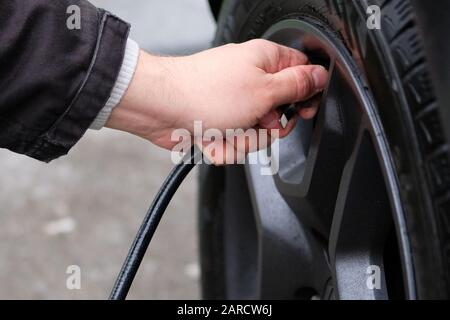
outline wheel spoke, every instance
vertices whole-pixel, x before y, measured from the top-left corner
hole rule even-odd
[[[331,277],[326,255],[326,250],[298,221],[295,215],[277,191],[272,177],[260,174],[260,165],[247,165],[246,172],[257,226],[258,242],[258,258],[256,270],[257,278],[255,292],[256,298],[266,299],[275,298],[282,298],[291,299],[295,297],[306,298],[305,293],[312,293],[322,295],[326,283]]]
[[[344,170],[339,190],[330,236],[329,255],[333,273],[335,292],[336,297],[342,299],[387,299],[387,290],[383,268],[383,255],[385,243],[392,224],[390,216],[390,208],[389,199],[386,193],[385,184],[377,156],[370,135],[362,129],[354,151]]]
[[[279,190],[294,211],[298,213],[302,222],[316,230],[323,237],[327,239],[331,225],[335,201],[338,191],[339,183],[348,153],[346,153],[346,145],[349,133],[348,123],[344,131],[345,109],[349,108],[358,109],[358,103],[351,88],[347,86],[337,61],[332,60],[329,70],[330,76],[328,84],[323,95],[318,116],[315,125],[306,159],[301,163],[287,164],[280,161],[280,171],[276,178],[276,183]],[[297,176],[290,172],[302,170],[302,176]],[[358,126],[359,117],[351,120]],[[293,159],[283,154],[283,159]],[[280,155],[283,151],[283,146],[280,146]],[[304,123],[299,123],[300,130]],[[293,150],[291,146],[284,149]],[[298,161],[299,157],[293,157]]]

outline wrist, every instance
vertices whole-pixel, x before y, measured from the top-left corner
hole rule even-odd
[[[128,132],[146,139],[154,143],[163,147],[169,147],[170,141],[170,135],[173,129],[178,128],[178,119],[183,117],[176,103],[178,100],[176,96],[177,87],[174,82],[175,71],[173,58],[153,56],[141,50],[136,70],[133,78],[128,89],[119,105],[114,109],[106,125],[107,127]]]

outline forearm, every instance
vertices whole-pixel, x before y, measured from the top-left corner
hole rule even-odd
[[[83,0],[62,0],[58,1],[38,0],[7,0],[2,2],[0,13],[0,94],[0,147],[24,154],[43,161],[50,161],[68,152],[83,135],[105,104],[111,92],[119,71],[129,30],[129,25],[117,18]],[[71,30],[67,26],[67,8],[72,5],[78,5],[82,16],[80,29]]]

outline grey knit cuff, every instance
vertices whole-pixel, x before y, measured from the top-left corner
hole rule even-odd
[[[139,54],[139,47],[137,43],[132,39],[128,38],[125,51],[124,58],[119,74],[110,96],[108,100],[91,125],[90,129],[100,130],[104,127],[111,114],[112,110],[119,104],[122,98],[129,86],[134,75],[136,68],[138,60]]]

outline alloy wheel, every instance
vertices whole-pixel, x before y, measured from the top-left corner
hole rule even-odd
[[[416,294],[409,242],[394,168],[382,127],[364,77],[357,65],[357,58],[351,56],[336,34],[328,31],[325,26],[305,16],[302,20],[290,19],[278,22],[265,33],[264,38],[304,51],[314,63],[319,63],[328,68],[330,76],[328,85],[323,93],[319,113],[315,119],[308,121],[300,120],[294,132],[288,137],[280,141],[279,152],[272,152],[272,157],[278,157],[279,171],[275,176],[261,176],[261,165],[246,165],[246,173],[254,215],[249,218],[227,216],[225,254],[229,251],[227,273],[229,298],[367,299],[414,299]]]

